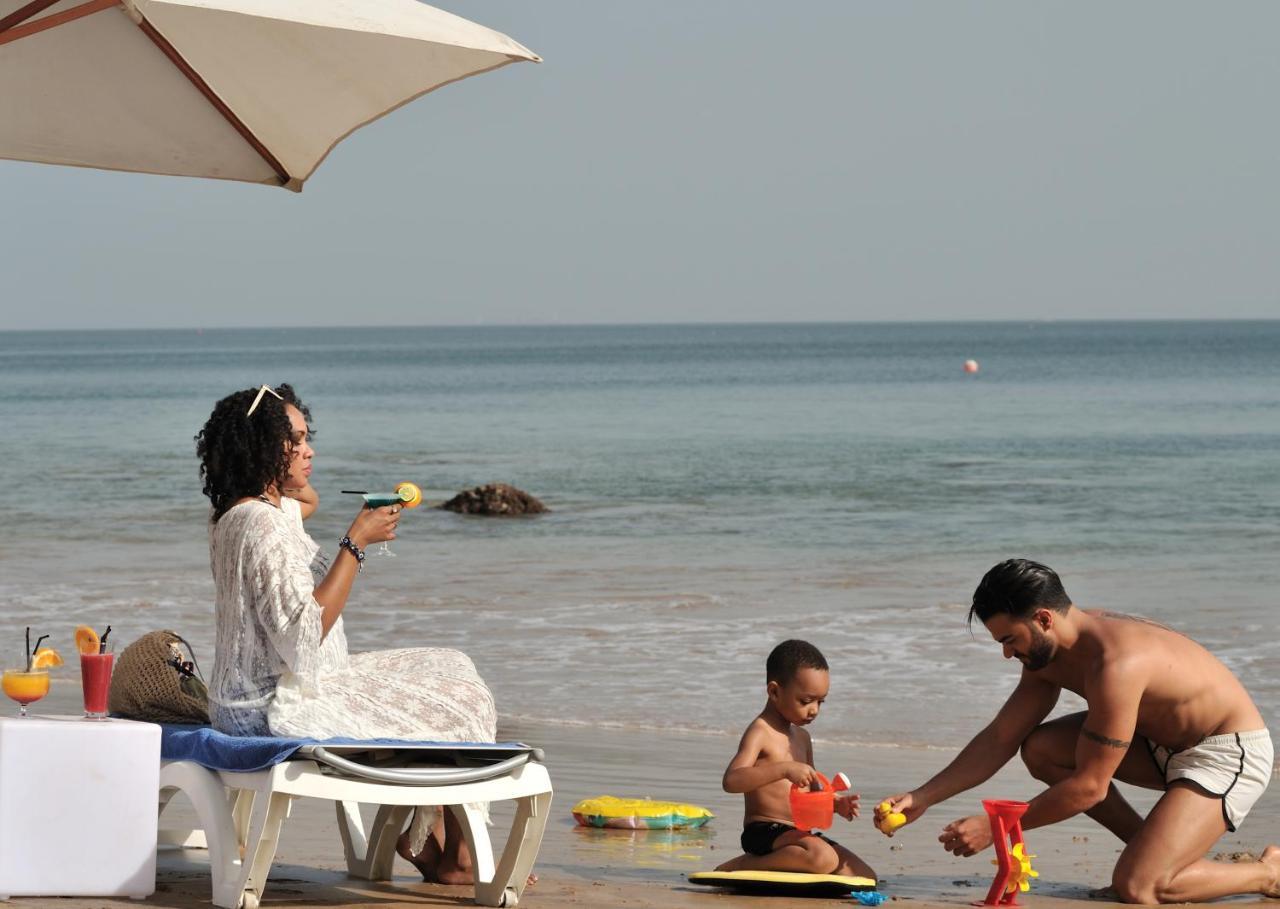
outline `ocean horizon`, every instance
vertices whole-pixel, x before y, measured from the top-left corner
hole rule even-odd
[[[313,411],[320,510],[308,527],[323,549],[333,550],[357,505],[337,490],[419,482],[432,503],[479,483],[508,481],[544,499],[552,513],[527,520],[476,519],[425,508],[406,515],[392,560],[371,557],[344,615],[353,650],[405,645],[458,647],[473,656],[507,716],[576,725],[723,734],[741,729],[763,699],[763,657],[778,639],[809,637],[832,662],[833,690],[815,734],[836,741],[954,748],[991,716],[1018,676],[983,631],[964,622],[972,589],[990,564],[1010,556],[1034,557],[1056,568],[1078,604],[1151,615],[1201,640],[1241,676],[1271,723],[1280,718],[1280,648],[1271,632],[1279,582],[1280,502],[1275,477],[1280,444],[1280,321],[1037,320],[1024,322],[899,322],[0,331],[0,518],[21,531],[0,550],[0,602],[11,633],[29,623],[57,637],[77,624],[113,625],[122,643],[152,628],[175,628],[212,664],[212,586],[207,563],[207,502],[200,493],[193,439],[218,397],[240,388],[290,381]]]

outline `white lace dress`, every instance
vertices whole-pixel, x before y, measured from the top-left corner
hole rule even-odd
[[[349,655],[341,616],[324,636],[314,587],[327,568],[317,545],[303,529],[299,502],[283,497],[280,509],[262,501],[249,501],[232,508],[210,530],[211,563],[216,589],[216,645],[209,712],[215,728],[231,734],[311,737],[398,738],[449,741],[494,741],[496,714],[493,698],[468,656],[449,649],[413,648]]]
[[[211,720],[216,729],[231,734],[325,738],[336,737],[493,742],[497,731],[494,698],[467,656],[455,650],[426,648],[402,649],[349,655],[341,616],[324,636],[314,589],[328,568],[318,546],[304,530],[298,501],[285,497],[279,509],[265,501],[247,501],[228,510],[210,530],[211,565],[216,589],[216,647],[209,695]],[[420,848],[432,818],[421,811],[412,832],[415,848]]]

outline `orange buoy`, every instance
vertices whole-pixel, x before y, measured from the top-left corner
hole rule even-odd
[[[964,362],[963,368],[965,373],[970,374],[977,374],[979,371],[979,365],[977,361],[973,359],[969,359]]]

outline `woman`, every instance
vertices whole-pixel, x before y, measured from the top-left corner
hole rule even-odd
[[[303,520],[315,512],[319,498],[309,483],[314,452],[310,444],[309,412],[289,385],[236,392],[219,401],[196,439],[204,492],[211,500],[210,553],[216,589],[216,651],[209,695],[211,720],[216,728],[230,734],[322,738],[339,737],[461,741],[494,741],[496,713],[493,697],[467,656],[451,649],[405,649],[349,655],[341,617],[369,545],[394,539],[402,507],[361,508],[330,561],[303,528]],[[441,831],[435,809],[419,810],[397,849],[431,881],[468,884],[473,879],[464,839],[450,812]]]

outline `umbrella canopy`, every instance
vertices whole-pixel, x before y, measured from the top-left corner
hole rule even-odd
[[[535,54],[504,35],[413,0],[33,0],[17,7],[13,0],[0,0],[0,158],[150,173],[219,178],[283,186],[297,191],[338,141],[356,129],[437,87],[517,61],[539,61]]]

